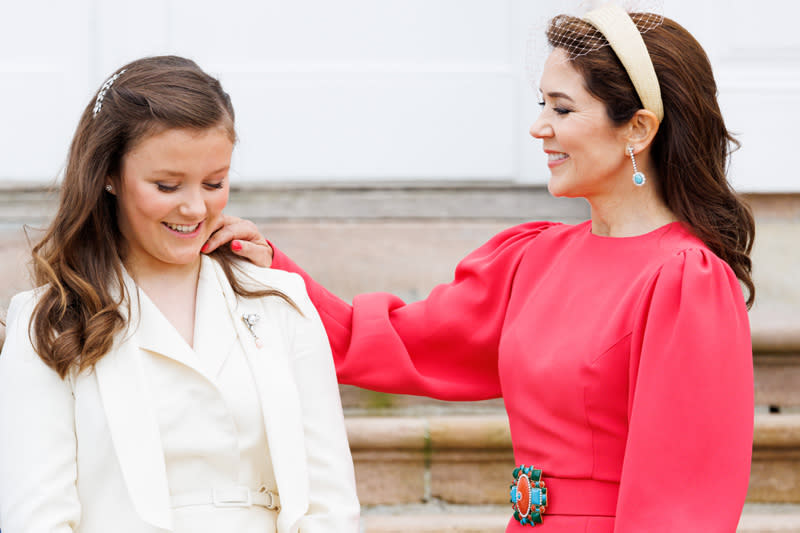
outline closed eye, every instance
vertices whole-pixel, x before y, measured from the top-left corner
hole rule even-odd
[[[224,180],[221,180],[221,181],[213,183],[206,183],[203,185],[209,189],[215,190],[222,189],[224,184]]]
[[[160,183],[156,183],[158,190],[162,192],[173,192],[177,191],[179,187],[177,185],[173,186],[171,186],[164,184]]]
[[[562,107],[554,107],[553,110],[559,115],[565,115],[571,112],[572,112],[572,110],[568,108]],[[545,107],[546,103],[543,99],[537,103],[541,107]]]

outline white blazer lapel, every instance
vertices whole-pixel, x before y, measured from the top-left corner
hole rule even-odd
[[[96,364],[95,371],[99,390],[113,444],[128,491],[134,507],[143,520],[159,528],[172,530],[172,518],[168,485],[161,439],[153,406],[146,387],[139,348],[135,332],[139,317],[136,301],[131,303],[131,312],[128,331],[119,335],[111,351]],[[128,295],[135,295],[135,285],[128,283]]]
[[[141,313],[137,327],[138,347],[171,359],[184,365],[203,375],[209,382],[216,383],[216,376],[223,365],[234,341],[236,333],[227,321],[218,321],[219,305],[225,306],[224,301],[217,287],[217,281],[210,258],[203,257],[198,286],[196,305],[194,338],[195,346],[202,346],[202,358],[186,342],[145,292],[137,287],[131,289],[133,295],[138,295],[141,306]]]
[[[263,305],[264,299],[254,299],[238,298],[233,292],[221,268],[214,261],[214,267],[223,290],[227,304],[252,371],[259,394],[273,466],[282,508],[278,520],[278,530],[282,532],[294,531],[297,521],[307,512],[309,501],[308,476],[301,411],[284,341],[285,335],[281,332],[277,306]],[[258,315],[259,319],[253,330],[260,340],[261,348],[257,346],[256,339],[241,317],[248,314]]]
[[[203,256],[198,284],[194,336],[195,351],[197,355],[198,363],[216,383],[216,379],[232,351],[233,346],[238,342],[237,332],[232,321],[228,319],[226,300],[221,288],[225,286],[218,280],[214,266],[215,261],[207,256]],[[224,320],[220,320],[220,313],[225,313]]]
[[[146,350],[157,353],[174,360],[196,371],[204,374],[204,370],[200,364],[198,358],[191,348],[175,329],[171,325],[158,308],[149,298],[146,293],[137,288],[138,292],[134,292],[134,299],[138,293],[141,309],[141,315],[136,329],[137,346]],[[136,305],[135,301],[132,305]]]

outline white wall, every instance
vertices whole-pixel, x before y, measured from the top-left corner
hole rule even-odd
[[[800,192],[800,174],[795,167],[798,151],[797,135],[800,124],[800,32],[797,27],[800,5],[796,0],[771,0],[758,2],[750,0],[666,0],[666,14],[679,22],[695,35],[709,54],[718,84],[720,104],[729,130],[735,133],[743,146],[732,157],[731,178],[738,190],[772,192]]]
[[[539,111],[526,69],[526,41],[532,26],[541,25],[542,18],[579,2],[545,0],[231,0],[224,4],[210,0],[139,0],[131,2],[92,0],[0,0],[0,92],[5,127],[0,130],[0,181],[48,182],[59,173],[77,117],[105,79],[124,62],[145,55],[175,53],[193,58],[208,71],[218,75],[233,98],[241,141],[234,158],[235,180],[322,180],[507,179],[544,184],[547,174],[539,143],[528,138],[527,127]],[[800,179],[793,174],[794,125],[800,121],[800,34],[792,28],[800,9],[793,0],[771,0],[769,11],[744,0],[666,0],[666,12],[691,30],[710,53],[720,86],[720,98],[730,129],[740,133],[743,149],[734,156],[733,180],[741,190],[800,191]]]

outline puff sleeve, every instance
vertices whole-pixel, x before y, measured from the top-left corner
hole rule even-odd
[[[693,531],[712,532],[735,532],[747,492],[753,437],[753,366],[749,324],[741,288],[729,266],[706,249],[690,249],[680,253],[666,262],[651,281],[639,305],[633,329],[628,406],[629,428],[622,471],[615,533]]]
[[[516,270],[529,244],[552,224],[545,222],[534,222],[511,228],[495,236],[460,262],[452,282],[435,287],[426,299],[408,304],[392,294],[374,293],[357,295],[351,305],[338,298],[312,279],[285,255],[276,249],[272,267],[296,272],[303,276],[311,299],[321,316],[332,347],[339,382],[385,392],[422,395],[449,400],[475,400],[501,396],[497,360],[499,339]]]

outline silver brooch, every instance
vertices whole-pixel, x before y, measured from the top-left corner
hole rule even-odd
[[[262,340],[258,336],[255,331],[255,326],[260,320],[260,315],[253,313],[246,313],[242,315],[242,319],[244,323],[254,338],[256,347],[260,349],[263,345]]]

